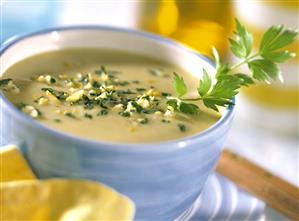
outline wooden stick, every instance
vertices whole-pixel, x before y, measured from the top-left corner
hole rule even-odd
[[[254,195],[265,202],[271,207],[279,211],[291,219],[295,220],[299,220],[299,189],[291,184],[272,174],[242,157],[238,156],[239,155],[233,153],[228,150],[224,150],[217,167],[217,172],[228,178],[241,188]]]

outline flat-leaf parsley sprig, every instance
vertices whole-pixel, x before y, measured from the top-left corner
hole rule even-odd
[[[228,63],[222,63],[216,49],[212,48],[216,69],[215,80],[203,68],[203,74],[198,86],[197,91],[198,97],[192,98],[185,97],[188,91],[187,86],[183,78],[174,72],[173,85],[177,97],[169,97],[167,104],[172,107],[177,111],[187,114],[197,114],[199,110],[198,106],[188,102],[197,101],[202,101],[205,106],[217,111],[219,106],[227,107],[232,104],[232,98],[239,93],[239,89],[243,86],[249,86],[257,81],[269,83],[274,80],[283,80],[278,64],[285,62],[289,59],[295,57],[295,53],[290,52],[282,49],[295,41],[298,34],[298,30],[286,29],[281,25],[271,26],[264,34],[260,43],[258,51],[255,53],[252,52],[253,42],[252,36],[240,22],[236,18],[236,30],[234,33],[234,38],[229,39],[230,47],[232,54],[240,60],[239,63],[232,65]],[[238,71],[241,66],[247,66],[249,70],[250,74],[245,74]]]

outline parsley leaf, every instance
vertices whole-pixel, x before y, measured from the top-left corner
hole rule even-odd
[[[230,47],[234,55],[240,58],[244,58],[248,57],[251,52],[253,43],[253,39],[252,36],[240,22],[236,19],[236,31],[233,33],[236,35],[236,39],[229,39],[230,45]]]
[[[205,106],[214,110],[218,112],[219,111],[217,106],[226,106],[234,104],[231,101],[231,100],[223,98],[217,97],[208,97],[203,99],[203,102]]]
[[[241,80],[242,80],[241,86],[250,86],[248,85],[253,84],[255,83],[253,79],[249,76],[245,74],[241,73],[238,73],[234,75],[236,76]]]
[[[281,49],[294,41],[298,33],[298,31],[289,29],[283,30],[283,26],[281,25],[277,25],[275,26],[271,26],[265,33],[262,38],[262,40],[259,48],[261,57],[275,63],[282,63],[286,61],[291,58],[295,57],[295,53],[290,52],[286,50],[278,51],[277,50]]]
[[[282,63],[286,61],[291,58],[295,57],[296,54],[288,51],[286,49],[285,51],[266,52],[265,51],[262,55],[262,57],[266,58],[264,59],[271,60],[272,62],[281,63]]]
[[[179,96],[177,97],[181,97],[186,94],[187,90],[187,87],[182,77],[181,77],[176,73],[174,71],[174,77],[173,86],[177,95]]]
[[[273,80],[283,79],[282,78],[281,73],[277,65],[273,62],[269,60],[263,59],[257,59],[248,63],[248,66],[249,68],[252,72],[254,78],[260,81],[264,81],[268,83],[270,83],[271,78]]]
[[[167,105],[171,106],[174,110],[178,110],[178,100],[174,99],[171,99],[167,100]]]
[[[190,103],[181,102],[178,109],[179,109],[179,111],[183,112],[181,113],[189,114],[193,115],[198,114],[199,110],[198,106],[194,104]]]
[[[203,68],[203,74],[197,89],[198,97],[194,98],[181,97],[187,93],[187,87],[182,77],[175,73],[174,74],[174,80],[173,84],[177,97],[171,98],[166,102],[177,111],[187,114],[194,114],[199,112],[198,107],[194,104],[184,102],[187,101],[202,101],[205,106],[214,110],[217,111],[219,106],[224,106],[233,105],[232,98],[239,93],[240,88],[243,86],[248,86],[258,81],[270,83],[273,80],[278,80],[282,81],[282,75],[277,63],[282,63],[295,56],[295,54],[286,50],[278,50],[292,43],[298,35],[298,30],[284,29],[282,25],[274,26],[270,27],[264,34],[260,44],[259,51],[251,54],[253,42],[252,36],[240,22],[236,18],[236,24],[235,39],[229,39],[231,50],[236,57],[241,58],[240,62],[234,65],[221,63],[217,50],[213,47],[212,50],[216,66],[216,73],[214,79]],[[247,74],[237,72],[238,68],[243,65],[247,65],[251,73]]]
[[[282,48],[288,45],[293,42],[297,36],[298,32],[297,30],[293,30],[289,29],[283,30],[283,26],[282,25],[279,25],[275,26],[271,26],[265,33],[262,38],[262,39],[259,50],[260,50],[262,56],[265,52],[271,52]]]
[[[205,96],[203,95],[207,94],[211,87],[212,82],[210,77],[204,68],[203,71],[203,76],[201,80],[200,81],[198,89],[198,92],[200,96]]]

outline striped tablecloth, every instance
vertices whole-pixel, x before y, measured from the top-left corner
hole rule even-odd
[[[224,177],[217,174],[213,174],[209,179],[206,184],[202,193],[194,204],[192,208],[176,220],[179,221],[203,221],[207,220],[212,221],[222,221],[226,220],[231,221],[235,220],[238,221],[244,221],[248,220],[253,221],[264,220],[264,212],[265,204],[261,201],[252,196],[238,188],[230,181]]]

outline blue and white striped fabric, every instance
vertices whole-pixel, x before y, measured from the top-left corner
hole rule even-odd
[[[203,221],[207,220],[212,221],[225,221],[223,220],[232,221],[234,220],[239,221],[258,221],[263,219],[263,213],[265,206],[263,202],[257,199],[245,192],[237,188],[232,182],[225,178],[217,174],[215,174],[210,177],[205,186],[201,195],[196,201],[191,209],[178,218],[176,221]]]

